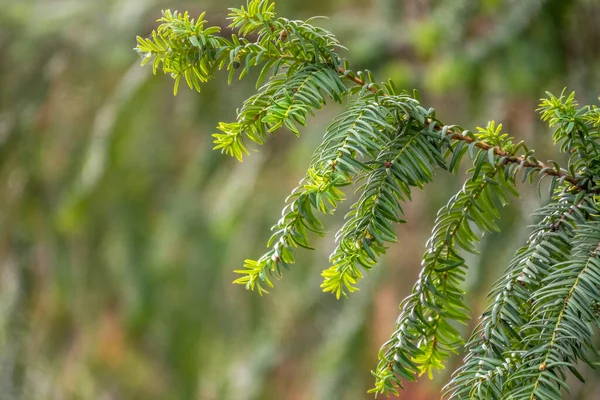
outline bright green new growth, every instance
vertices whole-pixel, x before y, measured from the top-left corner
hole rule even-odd
[[[573,95],[556,97],[549,93],[540,105],[541,118],[555,128],[554,141],[569,157],[568,167],[539,162],[527,146],[516,142],[492,122],[473,133],[437,120],[434,109],[421,107],[416,95],[397,91],[391,81],[380,85],[369,72],[353,72],[336,50],[342,47],[332,34],[309,21],[294,21],[276,16],[271,0],[251,0],[242,8],[229,10],[230,28],[238,33],[225,38],[218,27],[205,28],[204,13],[196,21],[187,14],[164,12],[159,28],[148,38],[138,37],[138,50],[145,64],[152,61],[155,72],[160,69],[174,77],[176,91],[182,76],[190,88],[197,90],[220,69],[229,70],[229,83],[238,72],[240,80],[253,68],[260,69],[256,93],[245,101],[234,122],[219,124],[214,147],[241,161],[250,143],[263,144],[270,134],[283,127],[298,135],[297,125],[306,125],[306,117],[325,105],[328,100],[346,104],[346,110],[333,120],[310,161],[307,173],[289,198],[268,245],[268,250],[259,260],[247,260],[236,282],[262,294],[295,261],[294,248],[309,248],[308,231],[326,234],[318,215],[333,213],[345,198],[342,187],[353,185],[359,194],[336,238],[337,246],[330,258],[330,266],[323,271],[323,290],[339,297],[355,291],[364,272],[373,268],[389,244],[397,241],[394,224],[404,222],[403,204],[411,199],[411,191],[434,180],[436,171],[457,172],[466,154],[471,166],[468,180],[439,212],[423,258],[422,271],[410,295],[403,301],[395,332],[381,349],[373,393],[397,393],[403,382],[444,367],[444,361],[465,343],[455,325],[470,319],[461,285],[468,267],[461,253],[477,253],[475,245],[486,232],[498,232],[499,210],[518,194],[516,180],[533,182],[550,176],[551,202],[539,210],[540,222],[535,226],[526,245],[520,249],[490,293],[491,302],[466,346],[467,357],[443,392],[448,399],[560,399],[567,387],[563,380],[567,371],[581,378],[575,367],[580,360],[592,363],[588,356],[600,311],[600,207],[597,202],[600,191],[600,110],[595,106],[578,107]]]

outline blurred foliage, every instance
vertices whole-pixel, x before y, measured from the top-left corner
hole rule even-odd
[[[316,117],[299,143],[292,135],[275,136],[260,155],[253,154],[241,164],[212,150],[212,133],[219,120],[229,120],[253,88],[227,87],[225,76],[204,86],[201,95],[182,88],[175,99],[169,79],[152,79],[133,50],[136,34],[152,31],[160,8],[189,10],[194,16],[208,10],[209,24],[224,26],[224,9],[240,2],[131,0],[0,0],[0,252],[0,392],[2,399],[367,399],[377,350],[392,331],[398,304],[413,283],[435,210],[458,186],[449,180],[444,187],[426,188],[406,210],[412,221],[396,230],[402,245],[391,248],[384,262],[349,300],[337,301],[319,292],[320,273],[334,244],[327,240],[316,241],[319,250],[298,257],[298,266],[264,299],[231,285],[234,270],[248,254],[260,254],[272,223],[279,218],[280,203],[303,175],[304,164],[338,109],[331,105]],[[406,88],[420,88],[424,103],[435,105],[440,117],[472,128],[491,119],[501,120],[514,137],[536,144],[541,158],[551,158],[547,129],[541,129],[533,110],[545,90],[559,92],[566,86],[576,91],[581,104],[593,103],[600,91],[600,4],[594,0],[510,0],[312,1],[278,3],[278,13],[300,19],[318,14],[331,16],[321,24],[334,32],[349,49],[355,65],[394,78]],[[519,205],[505,209],[500,222],[504,234],[482,242],[483,257],[469,273],[467,284],[477,293],[468,299],[475,316],[486,306],[485,292],[528,232],[514,231],[514,220],[526,219],[539,202],[535,196],[525,196]],[[446,377],[436,377],[433,384],[408,385],[407,399],[434,399]],[[600,389],[597,375],[585,369],[588,386],[572,385],[571,399],[594,399]],[[330,218],[329,226],[340,226],[339,218]]]

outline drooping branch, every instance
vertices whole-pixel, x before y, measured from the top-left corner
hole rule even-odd
[[[467,344],[468,351],[462,365],[443,391],[449,400],[468,398],[483,399],[494,398],[496,392],[505,390],[507,377],[522,361],[521,354],[527,347],[519,333],[520,329],[527,321],[532,309],[531,303],[527,301],[540,286],[543,279],[549,274],[552,265],[568,260],[571,255],[575,224],[579,225],[587,222],[589,217],[585,209],[589,208],[591,200],[581,192],[577,194],[563,192],[556,195],[556,200],[538,210],[535,215],[543,218],[535,226],[526,245],[517,251],[506,272],[495,284],[488,296],[495,300],[484,313]]]
[[[233,123],[218,125],[221,132],[214,135],[216,147],[240,160],[247,151],[244,139],[262,145],[269,134],[284,126],[298,136],[297,124],[306,125],[307,116],[331,101],[348,103],[346,111],[334,119],[311,161],[306,176],[292,192],[264,255],[256,261],[248,259],[236,282],[261,293],[294,261],[294,247],[309,247],[307,232],[326,233],[318,215],[333,213],[345,197],[342,187],[358,184],[359,198],[345,218],[346,222],[336,236],[337,247],[331,257],[322,288],[339,296],[354,291],[362,272],[372,268],[396,237],[392,224],[403,222],[402,203],[410,199],[410,191],[434,180],[435,166],[456,173],[466,153],[474,164],[463,190],[441,210],[423,260],[423,270],[411,296],[405,301],[395,334],[382,348],[374,393],[394,393],[403,379],[412,380],[418,374],[443,368],[443,362],[463,339],[453,324],[469,318],[461,285],[467,266],[460,252],[474,252],[481,233],[498,231],[499,208],[508,202],[508,193],[518,196],[515,181],[517,174],[533,182],[534,173],[552,177],[550,192],[578,198],[600,193],[600,128],[600,111],[592,106],[577,109],[574,95],[544,98],[538,110],[551,127],[558,126],[552,137],[562,152],[570,156],[565,169],[552,161],[540,162],[523,142],[517,143],[493,122],[473,133],[454,125],[446,125],[436,118],[434,108],[424,109],[416,94],[396,90],[391,81],[380,84],[369,71],[353,71],[336,52],[341,46],[333,34],[306,21],[292,21],[276,16],[271,0],[249,0],[246,8],[230,9],[230,27],[238,32],[227,39],[218,35],[219,27],[205,27],[202,15],[196,22],[187,15],[166,12],[152,38],[138,38],[138,53],[175,79],[175,89],[182,76],[190,88],[197,90],[219,70],[228,69],[230,83],[236,74],[241,79],[252,69],[258,70],[257,93],[245,102]],[[489,349],[494,350],[504,342],[512,344],[510,337],[532,316],[559,312],[544,284],[548,278],[559,287],[570,285],[552,263],[547,262],[542,273],[535,269],[537,262],[556,252],[556,260],[565,258],[551,238],[566,234],[568,228],[578,229],[577,210],[581,202],[573,202],[577,205],[539,228],[545,233],[524,251],[505,276],[516,290],[499,288],[502,296],[493,303],[490,316],[484,314],[484,325],[491,327],[481,341],[470,341],[468,346],[475,356],[465,360],[469,374],[460,376],[460,384],[488,366],[479,367],[479,361],[498,361],[488,357]],[[593,269],[585,267],[570,290],[560,295],[576,308],[582,304],[579,295],[589,296],[586,279],[598,280]],[[557,329],[571,323],[571,309],[565,305],[555,321],[539,318],[546,325]],[[556,355],[553,343],[562,338],[557,334],[548,338],[547,358]],[[488,346],[491,331],[507,339],[495,346]],[[521,282],[525,277],[536,284],[521,291]],[[565,270],[581,267],[581,262],[562,265]],[[546,386],[534,383],[531,393],[541,390]],[[553,195],[549,209],[561,202]],[[598,214],[596,202],[586,212]],[[512,307],[517,300],[532,307]],[[473,386],[488,393],[484,382]],[[544,357],[538,362],[551,369]],[[530,363],[528,373],[540,366]],[[586,342],[587,336],[580,336],[578,344]],[[596,263],[597,247],[590,263]],[[580,358],[574,349],[570,359]],[[520,273],[530,266],[535,272]],[[534,334],[529,341],[539,345]],[[519,331],[517,337],[528,333]]]
[[[581,360],[591,363],[585,353],[590,345],[597,322],[595,307],[597,300],[597,288],[600,283],[600,261],[597,254],[600,249],[600,226],[598,221],[590,221],[576,227],[573,252],[568,260],[554,265],[550,274],[543,281],[541,286],[530,297],[534,299],[532,313],[526,324],[519,331],[523,342],[528,345],[527,351],[521,353],[524,360],[506,381],[511,385],[503,391],[504,398],[535,400],[543,398],[560,398],[562,390],[569,390],[565,382],[563,370],[567,369],[581,379],[581,375],[576,369]]]

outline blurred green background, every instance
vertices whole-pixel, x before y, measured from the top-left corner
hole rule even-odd
[[[241,164],[213,150],[211,134],[219,121],[235,119],[235,110],[253,91],[251,80],[227,87],[225,73],[204,87],[201,95],[182,88],[174,99],[171,79],[139,67],[140,59],[132,50],[136,36],[150,33],[161,8],[207,12],[209,23],[225,25],[226,7],[239,6],[242,0],[0,0],[0,399],[191,399],[214,400],[293,399],[367,399],[378,349],[393,330],[398,305],[413,285],[436,211],[462,182],[440,171],[437,183],[416,194],[406,210],[409,223],[398,227],[400,240],[350,299],[338,301],[319,290],[320,274],[333,247],[333,238],[315,239],[318,251],[302,252],[297,266],[264,299],[230,283],[244,259],[262,255],[270,226],[278,220],[285,197],[303,176],[310,155],[338,108],[333,104],[313,118],[300,139],[283,131]],[[580,104],[597,103],[600,92],[600,0],[305,0],[276,2],[279,15],[297,19],[324,14],[331,18],[321,24],[336,33],[351,52],[347,55],[356,69],[371,69],[381,81],[391,76],[399,87],[420,89],[424,105],[435,107],[441,120],[473,129],[494,118],[515,136],[538,150],[538,158],[564,160],[552,150],[550,130],[540,124],[534,111],[544,91],[576,90]],[[488,288],[527,236],[522,224],[545,198],[523,184],[523,196],[506,209],[502,220],[503,234],[489,237],[481,245],[484,256],[472,259],[466,288],[475,319],[485,306]],[[408,385],[403,399],[439,399],[439,390],[460,359],[456,358],[433,380]],[[600,399],[600,375],[583,366],[588,385],[572,382],[571,399]],[[342,212],[326,221],[333,232],[341,225]]]

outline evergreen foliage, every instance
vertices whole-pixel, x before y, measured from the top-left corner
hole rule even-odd
[[[402,302],[396,329],[380,351],[373,394],[391,394],[403,387],[402,381],[443,368],[448,355],[459,352],[464,342],[457,325],[470,319],[462,286],[468,267],[463,253],[477,254],[476,243],[488,232],[499,232],[500,209],[518,194],[517,181],[539,183],[548,176],[551,202],[539,210],[537,222],[526,245],[517,252],[505,272],[489,293],[491,302],[466,346],[466,358],[443,392],[448,399],[560,399],[568,388],[564,381],[567,371],[581,379],[577,367],[580,360],[594,365],[592,337],[599,322],[600,282],[600,233],[598,195],[600,191],[600,110],[595,106],[578,107],[573,94],[556,96],[548,92],[539,109],[543,121],[556,128],[553,138],[560,150],[568,155],[568,166],[536,160],[533,150],[502,132],[502,126],[492,122],[474,132],[438,121],[434,109],[421,106],[417,94],[396,90],[392,81],[378,83],[369,71],[350,71],[349,63],[336,52],[342,47],[332,34],[308,21],[294,21],[278,17],[270,0],[250,0],[245,7],[229,10],[231,38],[220,37],[220,27],[205,27],[204,14],[195,20],[185,13],[165,11],[156,30],[147,38],[138,37],[137,49],[143,60],[173,77],[175,94],[182,77],[190,88],[197,90],[219,70],[227,69],[230,83],[236,74],[242,79],[252,68],[258,68],[257,93],[244,102],[235,122],[219,124],[214,147],[240,160],[250,152],[250,143],[262,144],[281,126],[298,135],[308,116],[324,106],[328,100],[346,104],[345,111],[333,120],[309,163],[307,174],[290,196],[268,244],[268,251],[257,260],[247,260],[236,282],[262,294],[295,262],[294,248],[309,248],[309,230],[323,236],[326,232],[319,215],[333,213],[345,198],[344,188],[351,185],[359,194],[335,239],[337,245],[330,258],[330,266],[323,271],[323,290],[339,297],[357,290],[357,281],[376,264],[391,243],[398,241],[393,225],[404,222],[403,204],[411,199],[411,191],[433,181],[436,173],[457,173],[462,165],[470,164],[468,180],[439,212],[422,261],[422,270],[411,294]]]

